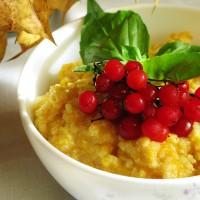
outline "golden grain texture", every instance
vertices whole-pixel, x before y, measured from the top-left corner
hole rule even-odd
[[[131,141],[124,140],[117,135],[117,126],[106,120],[102,120],[91,122],[98,114],[88,115],[80,112],[78,105],[78,95],[84,90],[95,90],[92,81],[93,75],[90,73],[76,73],[71,71],[77,63],[74,64],[64,65],[59,74],[59,83],[51,86],[49,91],[45,95],[38,97],[33,106],[34,122],[37,128],[46,139],[53,145],[64,153],[75,159],[93,167],[113,173],[136,177],[149,178],[175,178],[192,176],[200,174],[200,125],[197,123],[194,124],[193,130],[188,138],[178,138],[175,134],[171,134],[166,141],[162,143],[154,142],[147,138],[143,137],[137,140]]]

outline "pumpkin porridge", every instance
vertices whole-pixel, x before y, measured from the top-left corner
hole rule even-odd
[[[67,64],[63,66],[58,76],[59,82],[51,87],[47,93],[37,98],[33,106],[33,118],[35,126],[48,141],[62,152],[77,160],[93,167],[113,173],[129,176],[144,178],[176,178],[200,175],[200,46],[191,44],[191,35],[187,33],[172,34],[165,42],[149,47],[150,35],[147,28],[142,19],[138,14],[130,10],[121,10],[114,13],[105,13],[95,1],[91,0],[88,4],[88,11],[82,25],[80,44],[80,55],[82,63]]]
[[[84,90],[94,90],[93,81],[93,74],[89,73],[79,73],[73,72],[73,68],[78,64],[69,64],[63,66],[59,74],[59,83],[51,86],[49,91],[43,96],[37,98],[33,108],[35,125],[38,129],[49,142],[66,154],[84,163],[99,169],[105,170],[114,173],[137,177],[152,178],[170,178],[185,177],[200,174],[200,126],[198,122],[194,123],[192,131],[188,138],[183,138],[171,133],[167,139],[163,143],[152,141],[146,137],[142,137],[136,140],[126,140],[121,138],[118,134],[117,126],[107,120],[99,120],[92,122],[90,121],[96,117],[96,112],[92,115],[87,115],[80,111],[78,103],[78,95]]]

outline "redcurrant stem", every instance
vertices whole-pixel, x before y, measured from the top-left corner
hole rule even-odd
[[[95,84],[97,76],[96,72],[93,79],[93,84]]]
[[[161,102],[157,99],[158,100],[155,100],[153,104],[155,105],[153,106],[156,106],[158,108],[162,106]]]
[[[169,83],[170,83],[177,86],[177,84],[176,84],[172,81],[164,79],[163,80],[153,79],[147,79],[150,81],[159,82],[163,82],[166,86],[168,82]],[[155,87],[161,87],[162,85],[158,86]],[[150,82],[149,81],[149,83],[150,83]]]
[[[164,82],[165,86],[167,84],[165,83],[170,83],[175,85],[179,84],[174,81],[169,80],[165,79],[161,80],[155,79],[147,79],[150,81],[160,82]]]
[[[171,81],[163,79],[164,80],[152,79],[148,79],[149,81],[162,82],[171,82]]]
[[[104,119],[104,117],[102,116],[96,119],[92,119],[91,122],[93,122]]]
[[[153,85],[157,88],[159,88],[163,86],[164,85]],[[153,84],[149,81],[148,82],[149,84]]]

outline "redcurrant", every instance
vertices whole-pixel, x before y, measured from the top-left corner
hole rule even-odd
[[[143,112],[143,115],[145,119],[150,118],[155,116],[157,108],[153,105],[155,104],[150,103],[149,104],[145,106],[145,108]]]
[[[122,113],[122,109],[120,104],[119,101],[116,100],[112,98],[108,98],[110,99],[105,100],[102,104],[101,110],[102,114],[105,118],[110,120],[114,120],[120,117],[121,113]]]
[[[144,71],[140,70],[135,70],[131,71],[127,76],[127,80],[126,78],[127,84],[131,89],[136,90],[140,90],[146,87],[147,85],[147,76]]]
[[[125,75],[125,72],[124,67],[120,61],[116,59],[111,59],[113,60],[109,60],[105,65],[104,72],[108,78],[112,81],[119,81],[123,79]]]
[[[110,95],[115,98],[118,99],[123,99],[127,96],[129,89],[125,83],[117,83],[114,85],[113,86],[110,91]]]
[[[195,91],[195,96],[199,98],[200,98],[200,87],[196,89],[198,90]]]
[[[158,90],[157,89],[155,86],[149,84],[148,86],[147,84],[147,87],[139,91],[140,93],[143,97],[146,102],[151,102],[155,100],[156,99]]]
[[[189,90],[189,85],[188,81],[184,81],[184,82],[178,84],[178,89],[183,92],[188,92]]]
[[[81,111],[85,113],[94,113],[92,112],[96,111],[97,106],[98,104],[98,100],[94,92],[90,91],[85,91],[81,93],[79,97],[79,106]]]
[[[159,97],[161,102],[165,105],[171,105],[173,106],[178,105],[179,101],[179,97],[178,90],[174,85],[170,84],[169,84],[167,85],[166,85],[162,87],[161,88],[158,94],[158,98]]]
[[[169,127],[175,125],[180,118],[182,114],[179,108],[174,106],[169,106],[165,105],[161,107],[157,110],[156,115],[157,120],[161,122],[161,123],[167,127]]]
[[[137,139],[140,136],[141,132],[139,120],[132,116],[128,116],[124,118],[123,118],[120,123],[119,126],[119,135],[123,138],[127,140]]]
[[[129,95],[128,95],[125,100],[125,107],[127,111],[134,114],[135,113],[140,113],[144,110],[145,106],[145,102],[142,96],[138,93],[134,93]]]
[[[185,116],[188,120],[200,122],[200,99],[199,99],[195,97],[192,97],[185,103],[184,108],[184,114]]]
[[[125,69],[128,73],[134,70],[142,70],[143,68],[141,63],[137,61],[128,61],[125,66]]]
[[[180,137],[187,137],[190,133],[192,129],[193,122],[192,122],[189,120],[183,117],[182,117],[175,125],[170,128],[170,130],[171,132],[176,134]]]
[[[97,77],[95,84],[96,90],[98,92],[104,93],[102,92],[108,92],[112,86],[112,81],[103,73],[101,74]]]
[[[169,132],[167,128],[156,119],[154,118],[148,118],[150,119],[146,119],[142,124],[142,132],[144,136],[148,137],[152,140],[159,142],[162,142],[166,140],[168,136]]]

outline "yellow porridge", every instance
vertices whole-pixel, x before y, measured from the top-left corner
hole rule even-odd
[[[34,118],[34,122],[37,128],[48,141],[58,149],[71,157],[91,166],[100,169],[114,173],[130,176],[149,178],[169,178],[186,177],[200,174],[200,127],[199,123],[194,123],[192,132],[190,133],[189,137],[183,138],[171,133],[165,141],[161,143],[153,141],[146,137],[142,137],[136,140],[123,140],[117,133],[117,126],[107,120],[99,120],[91,122],[95,115],[87,115],[80,111],[78,104],[78,95],[84,90],[94,90],[92,73],[79,73],[73,72],[74,67],[79,63],[74,64],[68,64],[63,66],[59,74],[59,82],[51,86],[49,91],[45,95],[38,97],[33,107]],[[195,83],[199,81],[198,79],[191,83],[195,88]]]

